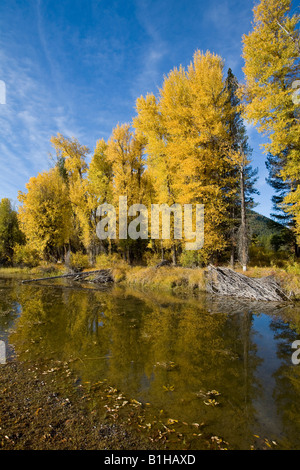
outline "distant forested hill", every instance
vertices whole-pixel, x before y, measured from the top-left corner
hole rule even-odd
[[[264,237],[272,237],[273,235],[277,235],[281,234],[283,230],[289,230],[281,224],[273,220],[254,211],[249,211],[248,216],[248,221],[251,229],[252,235],[259,238]]]
[[[276,253],[277,258],[279,255],[279,250],[283,254],[284,252],[287,256],[295,251],[295,238],[292,230],[273,220],[254,211],[249,211],[248,216],[248,220],[250,228],[250,235],[252,243],[252,259],[253,255],[258,259],[264,260],[266,262],[265,256],[268,251],[269,255],[271,252]]]

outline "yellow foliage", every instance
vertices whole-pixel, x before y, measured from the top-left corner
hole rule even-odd
[[[244,114],[247,120],[257,125],[259,131],[269,138],[269,142],[264,145],[265,151],[276,157],[281,170],[279,176],[290,184],[290,193],[285,200],[286,208],[295,218],[296,230],[300,240],[300,191],[299,187],[300,175],[300,135],[299,112],[292,98],[294,81],[299,78],[299,56],[300,52],[299,33],[297,27],[299,15],[290,15],[291,5],[291,0],[262,0],[254,9],[254,26],[253,31],[243,37],[244,48],[243,55],[245,62],[244,70],[246,82],[240,91],[241,96],[245,96],[246,104]]]
[[[40,256],[51,253],[55,249],[63,246],[68,243],[71,229],[71,208],[67,186],[60,176],[57,168],[55,168],[31,178],[26,186],[27,193],[19,192],[18,198],[21,203],[18,215],[21,226],[32,249],[37,250]]]
[[[220,57],[208,52],[204,54],[197,50],[192,62],[186,71],[183,67],[173,69],[165,79],[157,99],[149,94],[145,97],[140,97],[136,102],[137,115],[134,121],[134,127],[146,137],[147,166],[152,179],[155,192],[154,198],[156,203],[205,204],[205,243],[203,251],[208,254],[225,248],[224,229],[227,206],[224,189],[229,182],[229,170],[233,164],[227,156],[230,150],[230,140],[226,122],[228,118],[228,97],[224,88],[223,63]]]

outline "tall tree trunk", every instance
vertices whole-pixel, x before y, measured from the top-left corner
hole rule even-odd
[[[130,248],[128,245],[126,248],[127,260],[127,261],[131,266],[132,262],[131,257]]]
[[[93,242],[92,242],[89,247],[88,249],[89,261],[90,265],[93,266],[94,266],[96,261],[95,246]]]
[[[231,249],[230,262],[231,268],[234,269],[235,259],[235,248],[233,242],[232,243]]]
[[[246,213],[245,192],[244,171],[244,167],[241,167],[240,172],[240,183],[241,205],[241,218],[240,235],[239,240],[240,248],[239,246],[240,256],[240,261],[243,267],[243,271],[247,271],[248,253],[248,245],[247,222]]]
[[[172,249],[172,261],[174,266],[178,265],[177,264],[176,248],[175,242],[174,244],[173,242]]]
[[[163,242],[161,239],[161,261],[164,261],[164,251]]]
[[[235,221],[236,219],[235,208],[232,204],[231,212],[232,226],[230,234],[231,251],[230,256],[230,264],[232,269],[234,269],[235,264],[236,248],[236,234]]]

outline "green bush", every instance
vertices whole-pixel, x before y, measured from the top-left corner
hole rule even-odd
[[[191,268],[196,267],[202,267],[206,264],[202,254],[201,251],[188,250],[184,250],[181,254],[179,258],[179,264],[183,267]]]
[[[13,259],[14,264],[18,266],[30,267],[30,268],[38,266],[40,263],[41,259],[37,250],[32,248],[28,245],[21,245],[17,244],[14,248],[14,252]]]
[[[292,264],[288,264],[286,268],[286,271],[291,274],[295,274],[300,275],[300,264],[299,262],[295,262]]]
[[[150,251],[146,251],[143,256],[143,260],[147,266],[152,267],[150,266],[155,266],[159,263],[161,262],[161,256],[157,253]]]
[[[249,266],[258,266],[262,267],[267,266],[272,266],[283,267],[288,259],[290,253],[283,251],[277,251],[277,252],[270,250],[265,249],[263,246],[251,245],[249,252],[250,261]]]
[[[95,265],[97,269],[108,268],[112,267],[113,266],[124,264],[124,262],[120,255],[116,253],[111,254],[111,255],[103,253],[97,256]]]
[[[86,254],[81,253],[83,252],[79,252],[75,253],[71,253],[70,258],[69,264],[70,268],[74,270],[75,271],[79,271],[84,269],[88,269],[90,266],[89,260],[89,256]]]

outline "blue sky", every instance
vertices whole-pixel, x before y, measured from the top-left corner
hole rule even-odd
[[[0,0],[0,79],[6,83],[6,104],[0,104],[0,198],[9,196],[16,204],[18,190],[24,191],[29,178],[51,167],[50,154],[53,150],[49,141],[51,136],[60,132],[67,137],[74,137],[93,151],[97,140],[101,138],[108,139],[113,128],[119,123],[130,122],[135,114],[135,104],[136,98],[149,92],[157,93],[164,77],[174,66],[189,65],[195,50],[209,50],[222,56],[225,61],[225,71],[230,66],[239,80],[243,81],[242,35],[251,31],[253,1],[233,0],[212,0],[208,2],[200,0],[111,0]],[[250,144],[253,148],[253,166],[259,168],[257,211],[268,216],[271,210],[272,189],[264,182],[267,175],[264,162],[265,158],[260,147],[263,139],[252,126],[247,126]]]

